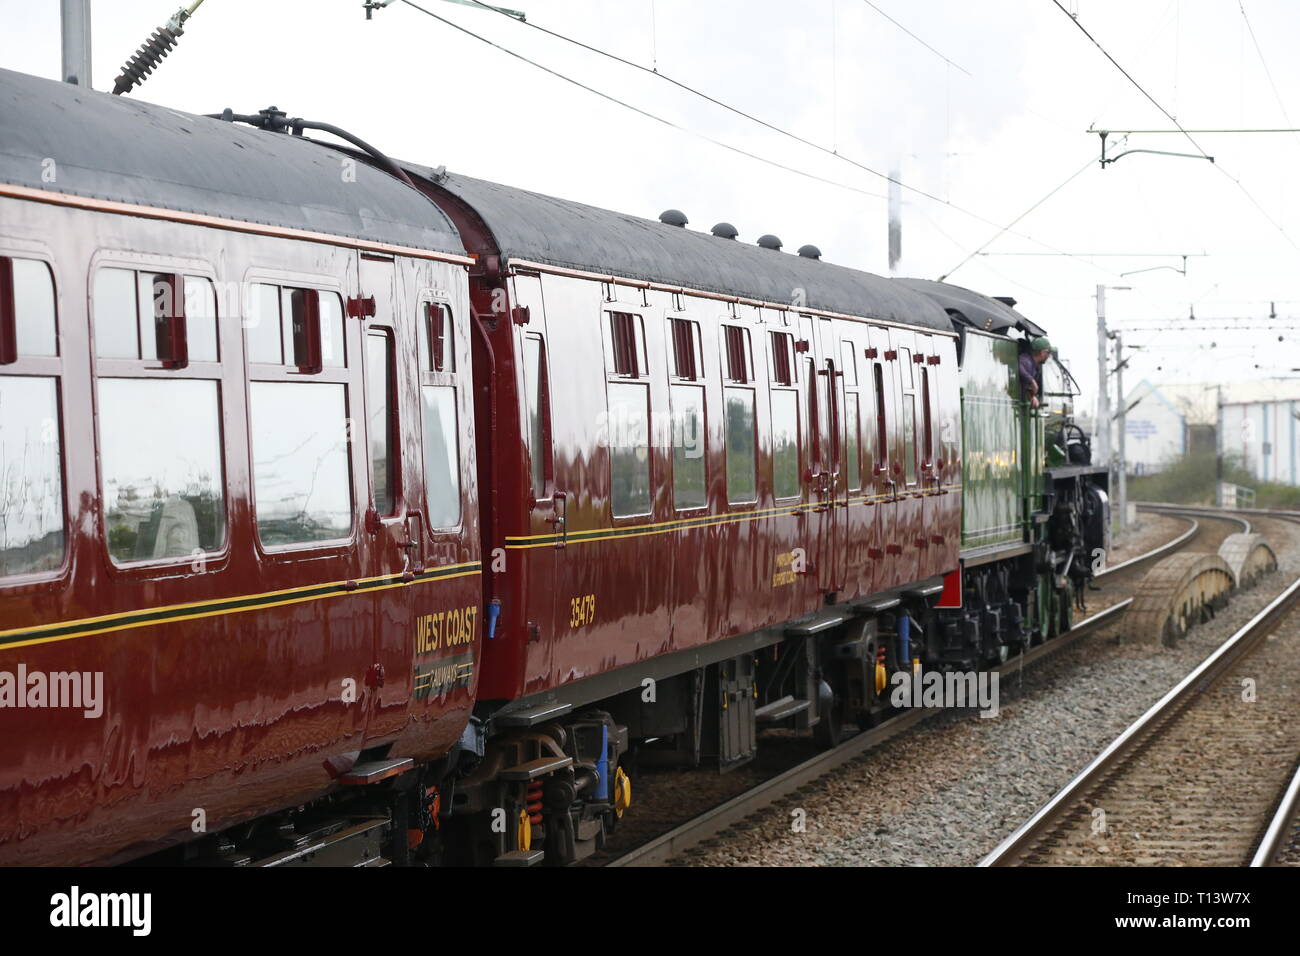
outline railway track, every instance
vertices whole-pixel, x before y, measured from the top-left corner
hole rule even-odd
[[[1083,770],[980,863],[985,866],[1032,865],[1245,865],[1263,840],[1271,839],[1277,853],[1294,853],[1294,802],[1277,797],[1291,778],[1300,739],[1300,631],[1300,582],[1298,578],[1120,735]],[[1270,815],[1279,802],[1290,819],[1271,828]]]
[[[1298,760],[1296,770],[1278,801],[1278,806],[1261,839],[1260,844],[1251,862],[1251,867],[1285,866],[1300,867],[1300,760]]]
[[[807,759],[697,815],[675,827],[603,863],[607,866],[658,866],[743,822],[750,815],[792,794],[940,712],[939,708],[917,708],[902,711],[876,727],[862,731],[837,746]],[[1166,557],[1194,543],[1215,549],[1223,538],[1237,530],[1250,530],[1249,520],[1210,511],[1200,511],[1194,516],[1177,509],[1162,512],[1186,518],[1190,527],[1174,539],[1136,557],[1107,568],[1097,574],[1111,588],[1130,591],[1150,567]],[[1133,596],[1124,596],[1080,622],[1069,633],[1032,648],[995,669],[1002,676],[1011,675],[1041,659],[1054,654],[1114,624],[1133,602]]]

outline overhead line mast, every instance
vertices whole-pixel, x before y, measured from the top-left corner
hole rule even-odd
[[[91,29],[89,0],[61,0],[62,60],[62,81],[91,89]]]

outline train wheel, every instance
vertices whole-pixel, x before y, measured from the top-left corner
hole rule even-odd
[[[814,728],[814,739],[818,746],[824,749],[831,749],[837,746],[841,742],[843,735],[843,706],[842,699],[837,695],[831,699],[830,705],[822,711],[821,718]]]

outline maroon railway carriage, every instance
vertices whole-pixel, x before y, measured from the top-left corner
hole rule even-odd
[[[885,707],[878,675],[911,668],[897,635],[927,622],[943,576],[958,565],[961,460],[957,352],[949,317],[929,299],[871,275],[737,241],[408,165],[415,188],[380,169],[387,160],[0,71],[0,863],[105,862],[143,857],[208,863],[569,862],[594,850],[630,802],[623,759],[732,767],[753,757],[759,726],[795,726],[834,740],[844,719],[869,720]],[[63,682],[37,706],[5,706],[5,686],[31,704],[32,674]],[[103,676],[94,708],[64,706],[80,675]]]
[[[474,701],[479,649],[480,559],[465,253],[449,221],[412,187],[321,146],[0,70],[0,864],[119,860],[306,802],[402,766],[443,757],[460,738]],[[67,703],[77,683],[64,675],[103,675],[97,717]],[[51,682],[42,698],[32,697],[34,674]]]
[[[894,647],[880,640],[875,617],[905,605],[915,621],[925,616],[945,574],[956,567],[960,530],[960,414],[957,352],[950,319],[936,304],[886,280],[819,261],[811,247],[794,256],[738,242],[725,223],[708,235],[685,230],[679,212],[654,222],[439,171],[406,167],[452,219],[475,259],[469,294],[484,335],[475,344],[480,483],[484,490],[485,605],[500,612],[486,651],[477,714],[488,721],[489,745],[517,753],[510,733],[559,726],[594,703],[641,740],[660,737],[659,748],[639,748],[639,757],[735,765],[753,756],[756,725],[792,723],[835,739],[841,719],[880,706],[875,668]],[[508,799],[490,774],[510,761],[488,759],[461,787],[455,807],[481,812]]]

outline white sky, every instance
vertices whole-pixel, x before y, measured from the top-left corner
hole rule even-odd
[[[481,9],[423,0],[433,12],[684,127],[881,198],[788,173],[632,113],[486,46],[398,1],[366,23],[359,0],[207,0],[161,68],[133,96],[196,112],[253,112],[272,103],[294,115],[339,124],[395,156],[652,218],[668,206],[684,210],[697,230],[730,220],[747,241],[775,232],[790,252],[810,241],[831,261],[880,273],[887,272],[886,183],[848,163],[801,145],[652,78]],[[1088,127],[1168,129],[1171,125],[1049,0],[872,0],[880,8],[972,75],[950,66],[861,0],[506,0],[536,23],[650,67],[878,170],[900,162],[904,180],[998,224],[1009,223],[1099,153]],[[1134,356],[1129,382],[1250,381],[1300,368],[1299,330],[1184,333],[1169,327],[1194,308],[1199,318],[1278,315],[1300,317],[1300,193],[1287,179],[1300,162],[1300,134],[1196,136],[1219,162],[1134,155],[1103,171],[1095,164],[1015,228],[1057,249],[1075,253],[1209,253],[1190,260],[1187,277],[1167,269],[1121,278],[1123,271],[1183,263],[1178,259],[979,256],[957,270],[950,280],[993,295],[1013,295],[1027,315],[1046,328],[1092,399],[1096,378],[1095,285],[1132,285],[1108,296],[1111,323],[1165,328],[1126,336],[1126,343],[1162,347]],[[1300,5],[1286,0],[1243,0],[1280,103],[1235,0],[1062,0],[1119,62],[1187,128],[1287,127],[1300,120]],[[998,231],[940,202],[905,193],[903,273],[937,279]],[[124,60],[174,12],[179,0],[94,0],[94,86],[109,90]],[[60,72],[58,0],[0,0],[0,66],[55,78]],[[1180,136],[1133,137],[1130,147],[1193,152]],[[992,252],[1047,252],[1042,245],[1009,233],[990,246]],[[1280,233],[1221,170],[1236,176],[1287,235]]]

